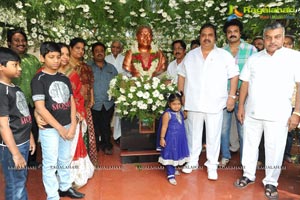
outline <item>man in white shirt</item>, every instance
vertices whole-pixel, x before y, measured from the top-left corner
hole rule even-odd
[[[265,49],[249,57],[239,78],[243,81],[240,90],[240,101],[238,111],[238,118],[244,125],[244,147],[242,160],[243,170],[243,176],[235,182],[235,186],[239,188],[244,188],[255,181],[256,166],[258,154],[258,148],[262,134],[264,131],[265,147],[265,177],[262,181],[265,187],[265,194],[268,199],[278,199],[278,194],[277,189],[278,183],[278,179],[280,175],[288,130],[295,129],[299,123],[300,109],[300,52],[283,47],[285,32],[284,28],[280,23],[276,22],[265,27],[263,35]],[[293,114],[291,116],[292,106],[291,101],[295,83],[297,84],[297,89],[295,107]]]
[[[167,71],[167,75],[170,80],[174,83],[177,83],[178,81],[178,70],[182,65],[183,62],[182,62],[185,56],[186,52],[186,43],[182,40],[175,40],[172,44],[173,54],[176,59],[171,62],[168,66]]]
[[[121,54],[123,50],[123,46],[121,42],[116,40],[117,41],[113,41],[111,45],[111,54],[106,56],[105,59],[106,62],[110,63],[115,66],[116,70],[117,68],[118,73],[124,73],[124,71],[122,67],[123,66],[124,56]]]
[[[217,168],[219,163],[218,160],[220,149],[221,133],[223,114],[223,110],[226,106],[228,111],[232,111],[234,109],[239,70],[233,57],[226,50],[216,47],[216,28],[211,24],[204,24],[200,30],[200,47],[191,50],[185,57],[183,63],[183,67],[179,69],[178,75],[178,87],[179,91],[183,91],[185,100],[184,107],[187,112],[187,118],[186,123],[188,144],[190,152],[190,162],[185,165],[182,171],[185,173],[191,173],[193,169],[197,169],[199,157],[202,146],[202,140],[203,122],[205,122],[206,128],[206,150],[207,160],[204,165],[207,166],[208,180],[218,180]],[[227,87],[227,82],[230,78],[230,89],[228,94]]]
[[[121,42],[117,40],[113,41],[112,40],[111,49],[111,54],[106,56],[105,59],[105,61],[114,65],[120,75],[120,73],[122,74],[127,75],[126,71],[124,70],[122,66],[123,66],[124,56],[121,54],[123,50],[123,46]],[[116,143],[120,143],[121,131],[120,119],[115,113],[111,125],[112,123],[113,129],[113,137],[116,142]]]

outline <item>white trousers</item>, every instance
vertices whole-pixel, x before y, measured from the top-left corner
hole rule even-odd
[[[216,114],[188,111],[188,114],[186,122],[187,134],[188,145],[190,153],[190,161],[187,166],[193,167],[197,167],[199,158],[202,148],[202,143],[203,123],[205,120],[206,130],[206,152],[207,160],[204,165],[209,169],[217,169],[219,164],[218,159],[220,151],[221,132],[222,126],[223,114],[222,110]]]
[[[277,122],[271,121],[259,120],[246,116],[244,124],[244,137],[242,163],[244,170],[243,176],[245,176],[254,182],[257,164],[258,156],[258,149],[263,132],[264,132],[265,159],[265,177],[262,181],[264,185],[269,184],[273,185],[277,187],[278,185],[278,180],[281,170],[286,142],[287,135],[288,129],[287,124],[282,122]]]
[[[114,124],[113,128],[114,126],[113,132],[113,136],[114,140],[116,140],[121,137],[121,120],[118,114],[114,113]]]

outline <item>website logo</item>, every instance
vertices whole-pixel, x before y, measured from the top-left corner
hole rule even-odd
[[[238,6],[229,5],[229,9],[228,14],[229,15],[227,19],[229,21],[233,19],[240,18],[242,18],[244,14],[244,13],[238,10]]]
[[[295,18],[297,11],[296,7],[294,6],[272,6],[268,5],[264,6],[257,6],[249,5],[242,7],[239,8],[239,10],[238,10],[238,6],[234,5],[229,5],[228,13],[228,17],[227,20],[229,21],[233,19],[240,18],[242,18],[245,14],[250,15],[257,16],[261,19],[291,19]],[[300,10],[299,8],[298,11]]]

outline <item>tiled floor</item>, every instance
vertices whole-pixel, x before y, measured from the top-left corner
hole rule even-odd
[[[209,181],[207,178],[206,168],[202,166],[205,161],[205,153],[201,153],[200,162],[201,168],[189,174],[182,174],[176,177],[178,183],[176,187],[167,182],[163,168],[158,163],[126,164],[121,164],[119,155],[120,151],[116,145],[114,148],[114,154],[110,156],[99,153],[100,166],[95,172],[93,178],[89,180],[88,184],[78,190],[86,194],[85,200],[150,200],[154,199],[161,200],[199,200],[203,199],[216,200],[228,199],[239,200],[256,200],[265,199],[263,186],[261,181],[264,175],[264,170],[257,170],[257,176],[256,183],[242,190],[234,187],[233,183],[243,172],[235,167],[238,166],[238,159],[239,155],[237,153],[233,154],[233,158],[230,163],[228,168],[218,170],[219,178],[217,181]],[[300,165],[284,163],[286,168],[283,170],[279,180],[279,191],[280,199],[300,199]],[[27,186],[29,195],[29,200],[42,200],[47,198],[43,187],[41,175],[41,169],[29,170]],[[1,170],[0,179],[0,200],[4,200],[4,180]]]

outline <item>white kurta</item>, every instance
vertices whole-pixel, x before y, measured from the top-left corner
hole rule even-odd
[[[246,115],[244,125],[244,142],[242,164],[244,168],[244,175],[251,180],[255,181],[256,166],[258,151],[258,147],[264,131],[266,162],[266,175],[263,181],[263,185],[270,184],[276,186],[278,185],[278,179],[280,175],[284,152],[288,129],[288,119],[291,115],[292,107],[292,96],[295,82],[300,82],[300,52],[285,48],[281,48],[275,52],[271,57],[265,50],[253,55],[249,58],[242,71],[240,79],[248,82],[248,94],[245,109]]]
[[[171,80],[172,82],[177,84],[178,78],[179,67],[180,68],[181,68],[183,64],[183,61],[182,61],[178,64],[176,59],[172,61],[168,66],[167,71],[167,75]]]
[[[295,81],[300,83],[300,52],[290,49],[284,48],[284,47],[276,51],[272,57],[264,50],[250,57],[244,67],[240,76],[241,80],[249,82],[248,95],[245,109],[248,116],[257,119],[276,121],[280,121],[286,123],[290,115],[291,115],[292,105],[291,101],[295,84]]]
[[[130,73],[126,72],[123,68],[123,62],[125,57],[121,54],[118,54],[117,58],[114,57],[113,54],[111,54],[105,57],[106,62],[110,63],[113,65],[114,65],[118,72],[120,75],[120,73],[124,75],[130,76]],[[121,126],[120,119],[118,115],[114,114],[111,124],[112,127],[114,127],[113,132],[113,137],[115,140],[121,137]]]
[[[202,146],[202,136],[203,124],[205,120],[206,128],[207,160],[205,164],[209,170],[216,170],[218,166],[218,160],[220,149],[221,133],[223,114],[223,110],[226,106],[226,102],[228,97],[227,86],[228,79],[235,77],[239,74],[239,69],[230,53],[220,48],[215,47],[204,60],[203,55],[202,57],[201,46],[189,52],[186,56],[183,62],[183,67],[179,69],[178,74],[185,78],[184,86],[185,100],[185,110],[188,110],[188,114],[186,122],[188,144],[190,152],[190,161],[184,168],[196,169],[198,165],[198,161]]]
[[[113,54],[109,54],[111,55],[108,55],[105,57],[105,61],[112,64],[113,65],[114,65],[118,72],[118,73],[122,73],[122,74],[126,71],[123,69],[123,65],[124,57],[122,54],[118,54],[117,58],[114,57]]]
[[[209,54],[205,60],[202,55],[201,49],[200,47],[190,51],[186,56],[183,62],[183,67],[179,69],[178,75],[185,77],[185,84],[184,88],[185,94],[185,109],[189,111],[203,112],[208,113],[217,113],[221,110],[226,107],[226,103],[228,96],[227,85],[228,79],[238,75],[239,74],[239,70],[232,55],[223,49],[215,47]]]

